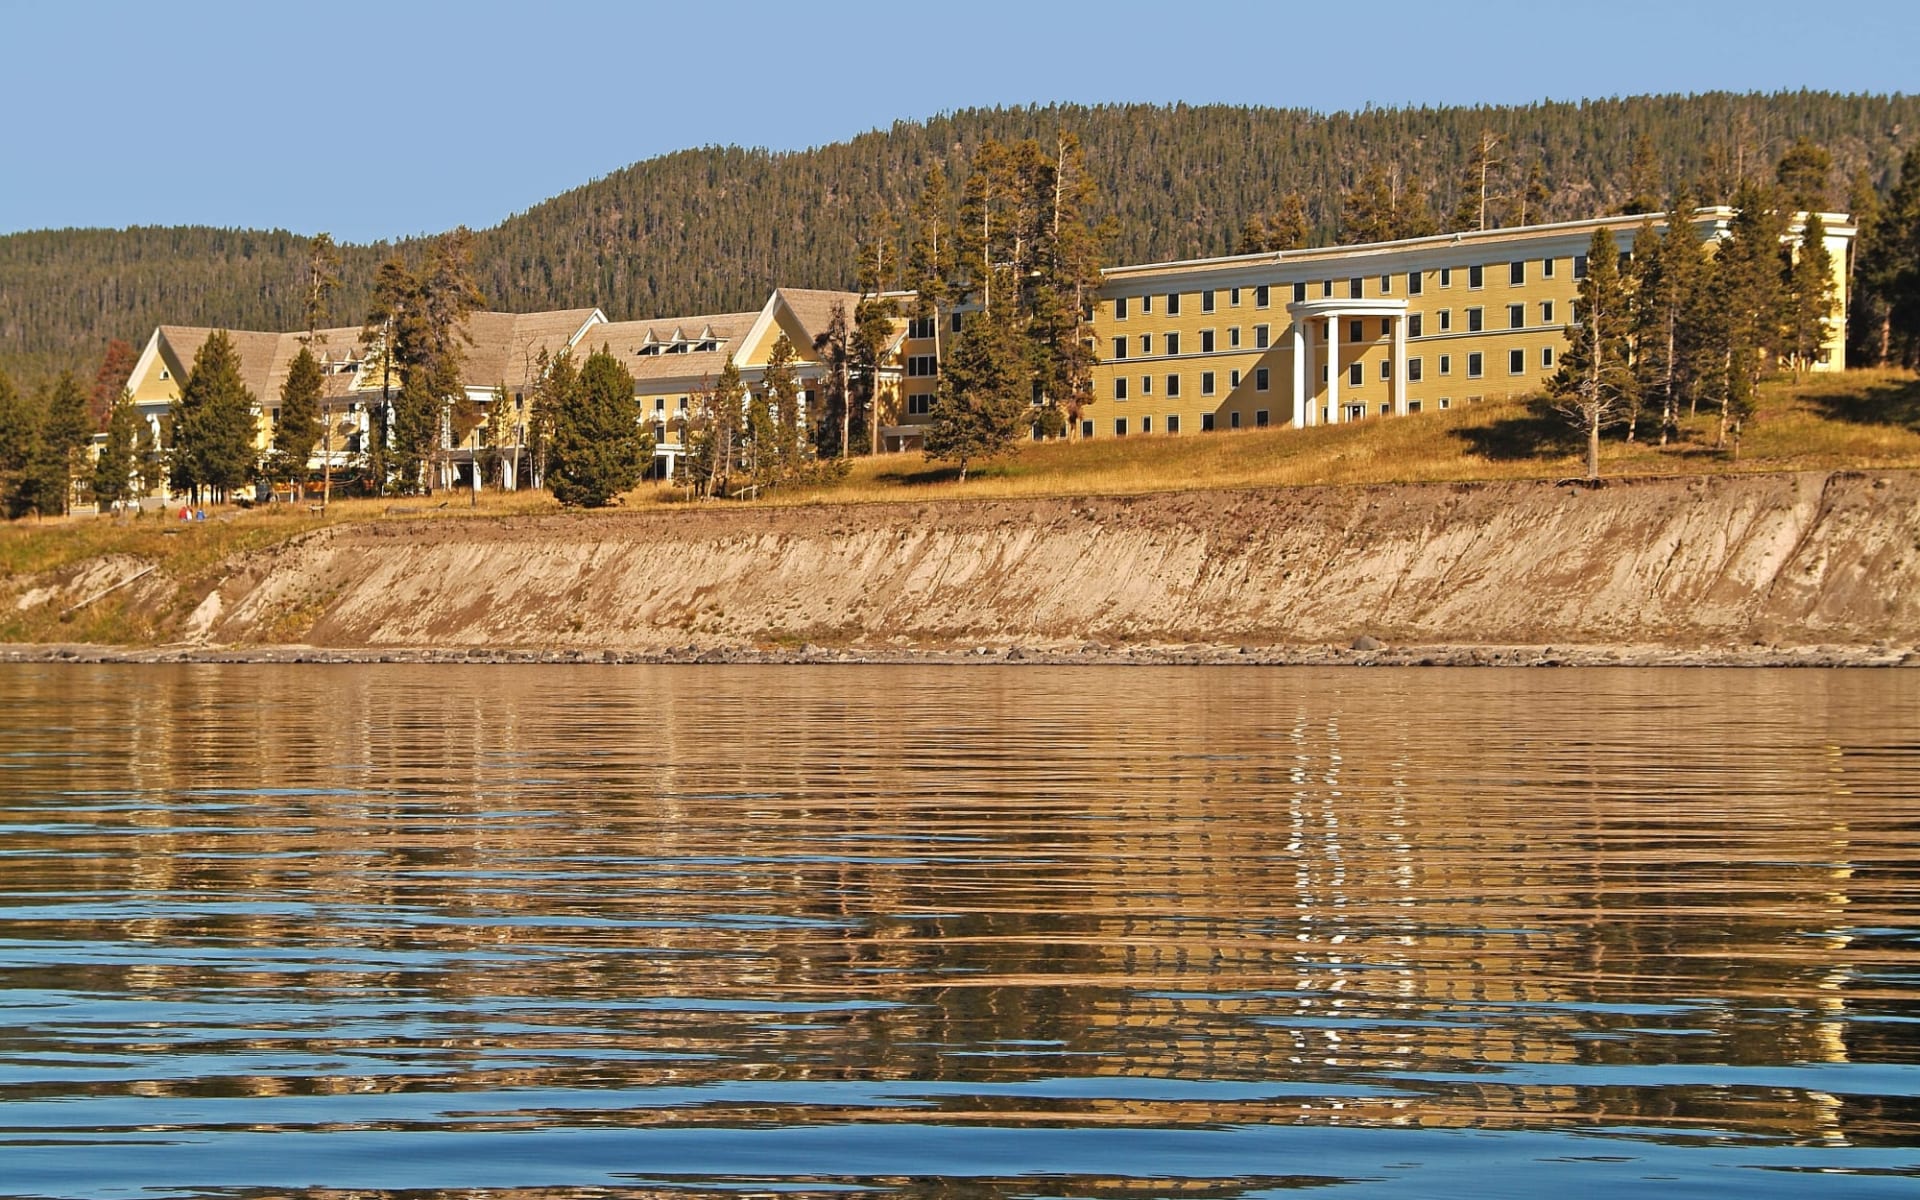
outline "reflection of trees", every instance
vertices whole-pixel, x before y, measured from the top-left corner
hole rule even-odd
[[[1245,672],[186,667],[22,672],[11,681],[42,722],[17,744],[89,751],[35,762],[31,803],[16,799],[12,891],[93,899],[95,908],[8,919],[10,937],[120,952],[49,954],[33,985],[64,992],[260,1005],[258,1028],[180,1035],[196,1053],[311,1055],[314,1066],[139,1084],[154,1094],[226,1088],[261,1094],[452,1086],[631,1087],[733,1080],[1007,1083],[1086,1074],[1324,1084],[1326,1094],[1250,1099],[948,1095],[897,1111],[816,1104],[812,1117],[1239,1122],[1336,1116],[1329,1095],[1387,1072],[1449,1079],[1339,1100],[1338,1120],[1516,1124],[1545,1120],[1704,1123],[1804,1136],[1892,1128],[1887,1103],[1705,1086],[1584,1082],[1576,1067],[1906,1060],[1898,1029],[1854,1020],[1855,964],[1912,963],[1911,946],[1849,931],[1897,924],[1911,835],[1889,830],[1875,766],[1697,737],[1678,755],[1660,748],[1755,677],[1588,674],[1576,690],[1505,673],[1342,676]],[[1848,728],[1865,710],[1815,677],[1770,678],[1755,721],[1780,709],[1808,730]],[[803,1119],[733,1103],[621,1112],[619,1120]],[[63,1033],[0,1033],[15,1053],[57,1048]],[[1565,1066],[1516,1084],[1485,1067],[1503,1063]],[[1904,1004],[1880,984],[1875,1012]]]

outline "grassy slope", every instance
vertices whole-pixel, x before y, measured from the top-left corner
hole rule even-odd
[[[857,460],[848,479],[836,485],[770,497],[757,504],[875,503],[1089,494],[1136,494],[1193,489],[1441,481],[1561,478],[1583,473],[1579,441],[1560,420],[1520,402],[1490,402],[1454,410],[1301,431],[1281,429],[1024,446],[1018,454],[976,469],[963,485],[952,468],[913,455]],[[112,596],[64,620],[47,606],[19,610],[0,592],[0,643],[42,641],[136,644],[163,640],[212,584],[230,556],[271,545],[326,524],[376,520],[393,509],[450,520],[558,510],[545,493],[484,493],[474,508],[464,492],[446,499],[338,502],[324,520],[297,506],[219,514],[203,524],[150,519],[113,521],[90,517],[0,526],[0,580],[57,571],[108,554],[162,563],[180,588],[171,606],[138,612]],[[1665,448],[1612,436],[1604,446],[1603,471],[1610,476],[1920,468],[1920,378],[1896,372],[1854,372],[1769,385],[1736,460],[1712,446],[1718,417],[1708,412],[1686,421],[1681,438]],[[660,510],[688,502],[678,490],[645,484],[626,499],[625,510]]]

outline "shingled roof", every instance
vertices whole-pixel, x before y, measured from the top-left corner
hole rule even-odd
[[[304,332],[286,333],[228,330],[228,336],[235,349],[241,381],[263,407],[277,403],[292,364],[303,344]],[[202,346],[214,331],[213,327],[174,326],[164,325],[158,328],[171,368],[178,378],[185,378]],[[316,340],[312,351],[324,362],[348,356],[356,359],[364,353],[358,326],[315,331],[327,340]],[[346,395],[353,378],[351,374],[326,375],[322,393],[329,395]]]

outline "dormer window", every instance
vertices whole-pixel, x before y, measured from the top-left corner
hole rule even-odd
[[[694,349],[703,352],[717,351],[718,347],[718,341],[714,339],[709,339],[699,342]]]

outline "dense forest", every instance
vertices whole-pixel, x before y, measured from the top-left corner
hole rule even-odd
[[[757,306],[771,285],[850,286],[857,246],[880,222],[905,216],[935,165],[959,188],[981,144],[1075,133],[1097,186],[1096,215],[1112,218],[1106,261],[1134,262],[1232,252],[1251,218],[1275,211],[1287,193],[1300,192],[1315,241],[1334,240],[1346,195],[1377,166],[1405,186],[1421,186],[1438,213],[1456,207],[1464,169],[1483,145],[1494,145],[1490,192],[1519,195],[1532,178],[1545,184],[1530,220],[1570,218],[1616,209],[1651,168],[1661,194],[1685,184],[1705,203],[1729,199],[1740,179],[1766,175],[1787,143],[1804,136],[1832,152],[1834,207],[1845,207],[1847,182],[1862,173],[1886,191],[1920,123],[1920,97],[1802,93],[1657,96],[1512,106],[1375,109],[1352,113],[1220,106],[1070,105],[961,111],[790,154],[723,146],[686,150],[634,164],[474,234],[475,276],[492,307],[515,310],[598,304],[614,319]],[[139,342],[159,322],[286,330],[302,324],[301,270],[309,240],[286,232],[185,228],[42,231],[0,237],[0,368],[30,386],[68,367],[90,378],[109,338]],[[394,246],[344,246],[335,315],[350,322],[367,309],[377,268]],[[1635,147],[1651,145],[1658,162],[1634,170]]]

